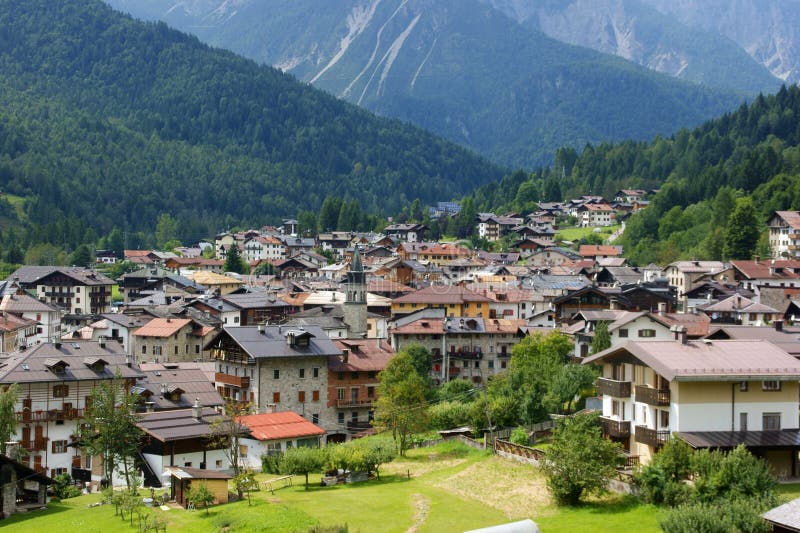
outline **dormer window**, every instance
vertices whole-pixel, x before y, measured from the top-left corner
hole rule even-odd
[[[70,364],[63,360],[54,358],[49,358],[44,361],[44,365],[53,373],[57,375],[63,375],[65,372],[67,366]]]
[[[108,362],[101,358],[97,357],[86,357],[83,361],[85,365],[95,372],[98,373],[104,372],[105,369],[108,364]]]

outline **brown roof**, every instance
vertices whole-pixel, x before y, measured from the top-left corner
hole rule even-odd
[[[653,369],[668,380],[711,381],[753,379],[765,379],[800,380],[800,361],[768,341],[732,340],[703,341],[689,341],[684,344],[678,341],[628,341],[584,359],[584,364],[600,361],[606,361],[632,356]]]
[[[134,332],[133,335],[140,337],[169,337],[175,334],[188,324],[192,323],[192,319],[159,318],[155,318]]]
[[[457,286],[438,286],[430,286],[392,300],[392,303],[411,303],[434,304],[461,304],[465,302],[491,302],[490,299],[463,287]]]
[[[343,356],[331,356],[328,360],[329,369],[336,372],[341,371],[372,371],[379,372],[384,370],[389,361],[395,354],[394,349],[387,343],[379,339],[360,339],[356,340],[335,340],[334,343],[339,350],[350,349],[347,363],[343,363]]]
[[[609,256],[617,256],[621,255],[622,251],[620,247],[611,245],[581,245],[579,249],[579,254],[583,257],[592,257],[600,255]]]
[[[202,407],[202,417],[198,420],[193,417],[193,409],[182,409],[144,413],[140,413],[137,426],[145,432],[161,442],[183,440],[209,436],[212,432],[211,427],[212,422],[226,418],[211,407]]]
[[[777,211],[775,214],[781,217],[791,228],[796,229],[800,229],[800,211]]]
[[[686,328],[688,337],[701,337],[707,335],[709,331],[711,320],[709,316],[703,313],[670,313],[658,314],[652,313],[652,318],[663,323],[668,326],[680,325]]]
[[[120,343],[114,342],[103,343],[90,341],[58,343],[42,343],[27,351],[15,353],[0,366],[0,383],[51,382],[61,382],[68,383],[72,381],[112,379],[118,371],[125,378],[134,378],[143,375],[134,367],[127,367],[126,355]],[[98,357],[109,363],[100,373],[93,370],[84,363],[84,358]],[[47,365],[48,360],[62,360],[69,364],[63,374],[54,374]]]
[[[241,424],[249,429],[253,438],[262,441],[286,439],[321,435],[325,434],[325,430],[317,426],[296,413],[289,411],[285,412],[268,413],[244,416],[237,419]]]
[[[731,261],[731,265],[738,271],[748,279],[795,279],[800,278],[800,260],[778,260],[758,261],[751,260],[747,261]]]

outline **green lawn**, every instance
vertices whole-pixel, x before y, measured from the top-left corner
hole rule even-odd
[[[303,532],[313,525],[348,524],[350,532],[457,532],[527,518],[537,521],[545,533],[563,531],[657,531],[658,510],[628,497],[609,495],[573,509],[559,508],[552,504],[542,476],[535,468],[458,445],[447,444],[409,451],[408,457],[397,460],[383,469],[380,480],[332,487],[319,487],[319,475],[311,476],[313,486],[306,492],[301,476],[295,478],[293,487],[279,490],[273,495],[268,492],[254,493],[252,507],[243,501],[211,508],[208,517],[203,510],[191,511],[180,509],[154,510],[169,521],[168,531],[217,532],[224,528],[231,532],[248,531]],[[99,501],[99,495],[88,495],[49,505],[48,511],[38,511],[16,516],[2,523],[3,533],[116,531],[120,533],[137,530],[114,515],[114,507],[107,505],[91,508],[86,505]]]
[[[590,235],[593,233],[595,228],[591,227],[576,227],[572,228],[567,228],[559,229],[555,237],[556,241],[577,241]],[[611,226],[602,227],[599,234],[605,239],[620,228],[619,224]]]

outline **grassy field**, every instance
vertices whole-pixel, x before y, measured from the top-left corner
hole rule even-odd
[[[319,487],[319,475],[312,477],[313,486],[306,492],[299,477],[295,478],[295,486],[277,491],[253,493],[252,506],[243,501],[211,508],[210,513],[173,508],[168,511],[154,510],[169,522],[168,531],[217,532],[223,529],[232,532],[246,531],[303,532],[313,525],[348,524],[350,532],[457,532],[530,517],[539,524],[544,532],[577,531],[658,531],[659,510],[627,497],[608,495],[573,509],[557,508],[551,501],[541,474],[533,467],[513,462],[459,445],[449,444],[409,451],[408,456],[386,466],[379,480],[332,487]],[[131,527],[114,514],[113,506],[86,507],[100,499],[98,495],[88,495],[49,505],[48,511],[39,511],[16,516],[2,523],[3,533],[42,531],[75,532],[136,531],[136,523]]]
[[[595,228],[591,227],[575,227],[573,228],[567,228],[559,229],[555,237],[556,241],[577,241],[592,234]],[[620,228],[619,224],[611,226],[602,227],[599,234],[605,239]]]

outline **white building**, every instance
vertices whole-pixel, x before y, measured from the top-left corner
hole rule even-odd
[[[288,448],[305,446],[318,447],[326,431],[294,412],[288,411],[283,412],[268,413],[244,416],[239,419],[240,423],[249,430],[249,437],[240,439],[240,451],[244,452],[241,457],[243,464],[260,472],[262,466],[261,455],[275,455],[285,452]]]

